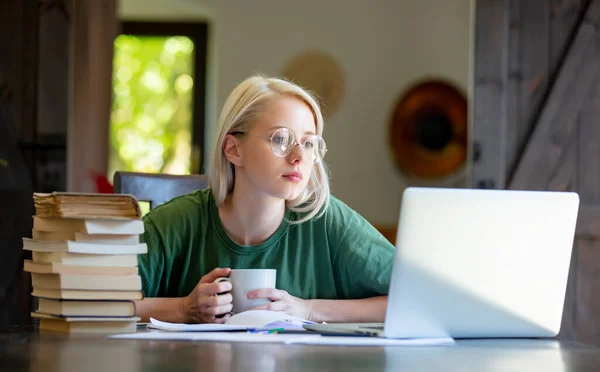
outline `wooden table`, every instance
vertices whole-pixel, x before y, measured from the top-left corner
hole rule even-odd
[[[108,339],[103,336],[85,335],[40,334],[36,329],[15,328],[0,332],[0,371],[187,371],[285,371],[361,371],[542,371],[547,372],[562,371],[600,371],[600,348],[566,341],[546,340],[458,340],[455,346],[405,347],[359,347],[200,342],[178,341],[124,340]]]

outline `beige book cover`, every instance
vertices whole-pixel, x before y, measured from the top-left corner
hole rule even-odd
[[[59,263],[41,263],[26,259],[24,261],[24,265],[23,269],[25,272],[47,274],[73,274],[96,275],[138,275],[138,267],[136,266],[131,267],[115,266],[114,267],[108,266],[89,266],[67,265]]]
[[[42,241],[54,241],[56,242],[67,241],[88,242],[98,244],[139,244],[140,240],[137,234],[132,235],[114,234],[90,234],[78,232],[66,231],[38,231],[32,228],[32,239]]]
[[[22,238],[24,250],[43,252],[64,252],[75,253],[98,254],[143,254],[147,253],[147,247],[146,243],[132,244],[102,244],[98,243],[66,241],[62,242],[42,241],[26,238]]]
[[[36,297],[41,298],[61,299],[84,300],[134,300],[134,301],[143,299],[143,291],[126,291],[104,290],[77,290],[55,289],[47,289],[34,287],[31,294]]]
[[[39,298],[37,312],[39,313],[64,317],[86,316],[89,317],[130,317],[135,315],[136,308],[134,301],[128,301],[106,300],[101,301],[79,300],[70,300]]]
[[[42,252],[32,251],[32,261],[36,263],[59,263],[67,265],[80,266],[112,266],[127,267],[138,266],[138,254],[120,254],[116,255],[104,254],[87,254],[79,253],[57,252]]]
[[[37,231],[54,232],[63,232],[68,231],[73,233],[77,232],[89,234],[104,234],[125,235],[142,234],[144,231],[143,221],[134,219],[122,219],[78,218],[47,217],[33,216],[33,229]]]
[[[136,332],[137,323],[140,319],[139,317],[121,318],[74,317],[60,317],[32,312],[31,317],[40,319],[40,323],[39,327],[40,331],[52,331],[74,333],[132,333]]]
[[[132,291],[141,290],[141,279],[139,275],[95,275],[73,274],[49,274],[31,273],[32,287],[51,289],[91,290],[121,290]]]
[[[36,215],[42,217],[103,217],[118,218],[141,219],[142,215],[141,209],[137,200],[133,195],[121,194],[81,193],[55,192],[51,193],[34,193],[33,198]]]

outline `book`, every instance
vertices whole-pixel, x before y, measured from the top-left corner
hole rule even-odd
[[[224,324],[188,324],[164,322],[153,318],[150,319],[150,324],[146,327],[166,331],[187,332],[211,332],[220,331],[243,330],[288,330],[305,331],[302,326],[305,324],[315,324],[313,322],[280,312],[265,310],[249,310],[231,316]]]
[[[59,263],[67,265],[80,266],[114,266],[125,267],[138,266],[138,258],[137,254],[120,254],[116,255],[104,254],[89,254],[60,252],[42,252],[32,251],[32,260],[36,263]]]
[[[105,333],[135,332],[138,319],[135,315],[135,301],[143,299],[141,280],[138,271],[138,255],[147,253],[148,246],[139,239],[144,230],[141,208],[136,198],[131,195],[113,194],[52,192],[54,193],[33,193],[35,212],[33,219],[32,239],[22,238],[23,249],[32,252],[32,260],[24,260],[24,270],[31,275],[32,295],[38,299],[38,309],[31,315],[40,319],[40,330]]]
[[[140,319],[139,317],[119,318],[120,317],[109,318],[87,317],[60,317],[32,312],[31,317],[40,319],[39,329],[42,331],[52,331],[74,333],[134,333],[137,329],[137,323]]]
[[[116,276],[104,275],[58,274],[49,274],[31,273],[32,286],[35,288],[56,289],[87,290],[119,290],[134,291],[141,290],[141,279],[139,275],[120,275]]]
[[[134,275],[138,274],[138,266],[90,266],[68,265],[54,262],[50,263],[41,263],[26,259],[24,262],[24,271],[26,272],[46,274],[77,274],[100,275]]]
[[[88,242],[96,244],[140,244],[139,234],[128,235],[122,234],[91,234],[69,231],[40,231],[33,229],[32,232],[32,239],[40,241],[51,241],[60,242],[65,241]]]
[[[68,241],[60,242],[42,241],[26,238],[22,238],[24,250],[43,252],[65,252],[76,253],[99,254],[143,254],[147,253],[147,247],[146,243],[132,244],[97,244],[93,243]]]
[[[95,317],[130,317],[135,315],[135,303],[132,301],[126,301],[106,300],[102,301],[80,300],[70,300],[39,298],[37,312],[50,315],[72,317],[80,316]]]
[[[61,299],[86,300],[132,300],[134,301],[143,299],[143,295],[142,291],[102,290],[78,290],[56,289],[36,288],[34,287],[31,294],[36,297],[40,298]]]
[[[85,193],[54,192],[52,193],[34,193],[33,198],[36,215],[40,217],[90,217],[95,218],[103,216],[113,218],[136,219],[141,219],[142,214],[140,206],[137,200],[133,195],[121,194]]]
[[[54,232],[77,232],[89,234],[108,234],[127,235],[142,234],[144,231],[143,221],[134,219],[132,220],[88,218],[60,218],[52,217],[48,218],[37,216],[33,216],[33,229],[37,231]]]

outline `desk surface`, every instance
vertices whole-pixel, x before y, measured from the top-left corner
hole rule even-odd
[[[288,371],[357,371],[361,370],[378,371],[538,371],[600,371],[600,347],[585,345],[573,342],[552,340],[458,340],[455,346],[403,347],[359,347],[199,342],[179,341],[125,340],[110,339],[100,336],[41,333],[34,329],[14,329],[0,332],[0,371],[146,371],[215,371],[224,372],[241,370],[266,372],[283,370]]]

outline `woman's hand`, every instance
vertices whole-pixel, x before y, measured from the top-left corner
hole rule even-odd
[[[230,268],[216,268],[201,278],[199,282],[192,292],[186,297],[181,298],[180,305],[181,316],[185,323],[224,323],[230,316],[232,309],[232,295],[228,293],[221,295],[216,295],[219,293],[229,292],[232,288],[231,283],[226,281],[214,283],[217,278],[230,275]]]
[[[266,298],[273,302],[271,302],[254,308],[251,310],[267,310],[283,312],[290,315],[308,320],[311,320],[311,307],[309,302],[293,296],[286,291],[272,288],[263,288],[249,292],[248,293],[248,298],[253,299]]]

